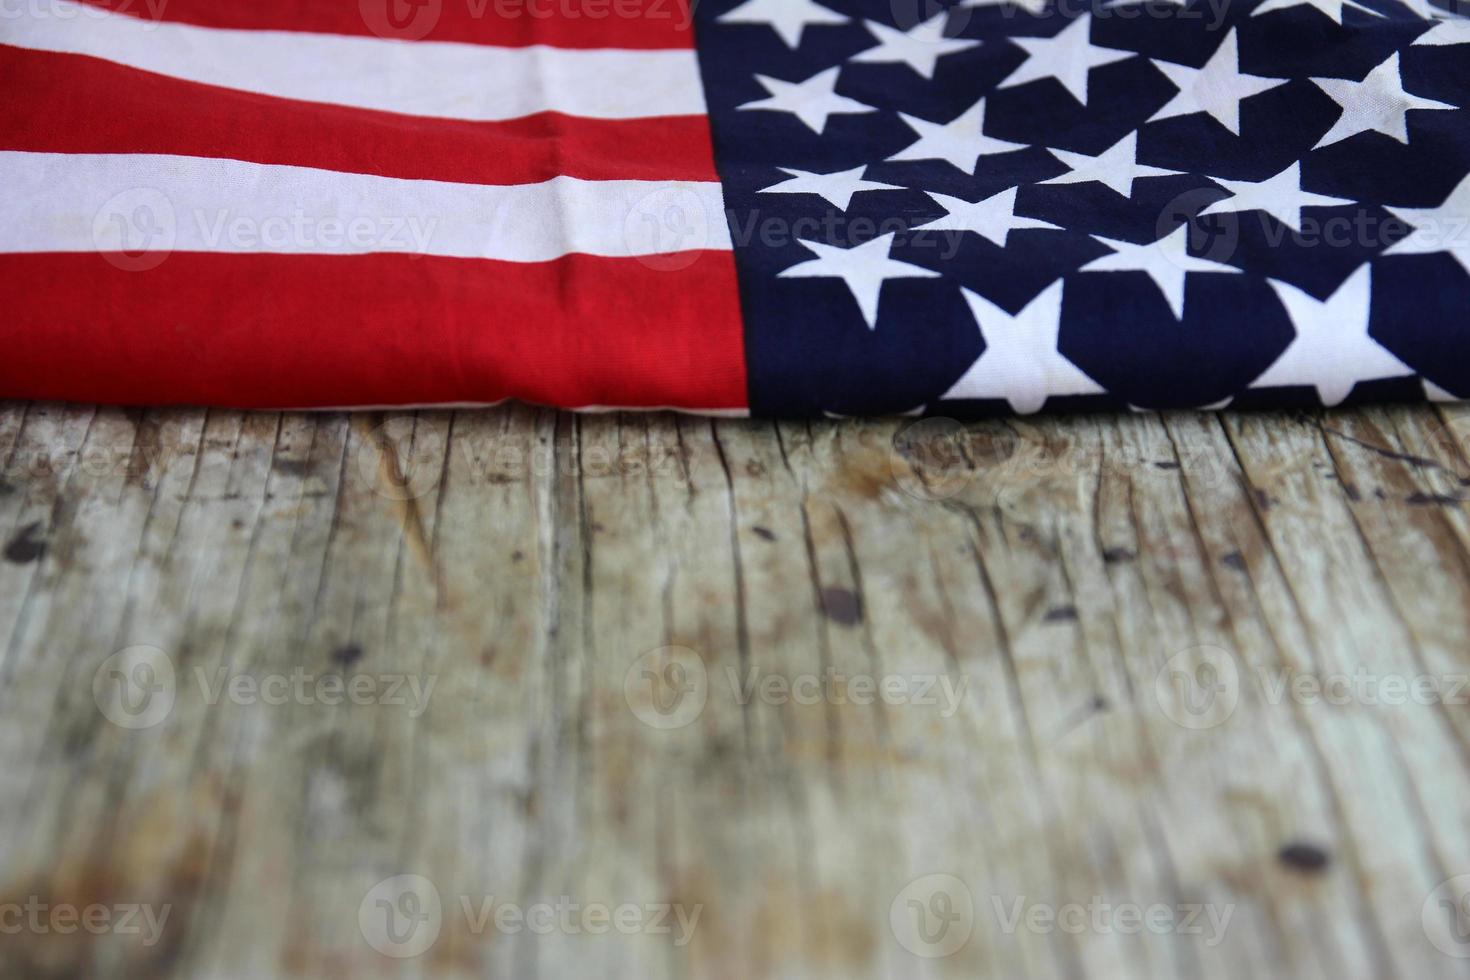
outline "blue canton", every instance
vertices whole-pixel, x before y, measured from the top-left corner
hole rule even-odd
[[[742,294],[752,413],[769,416],[858,415],[925,410],[957,415],[1066,409],[1309,406],[1470,396],[1470,19],[1424,0],[987,0],[945,5],[915,0],[710,0],[697,8],[698,46]]]

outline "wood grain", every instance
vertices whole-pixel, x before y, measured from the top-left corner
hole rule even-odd
[[[569,415],[527,408],[375,415],[149,411],[7,403],[0,413],[0,977],[514,977],[1429,977],[1470,976],[1470,774],[1470,416],[1458,409],[1378,408],[1323,414],[1154,414],[958,423],[946,419],[764,423],[649,414]]]

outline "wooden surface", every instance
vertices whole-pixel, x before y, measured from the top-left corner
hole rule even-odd
[[[0,977],[123,977],[1407,977],[1470,976],[1470,736],[1469,420],[1450,410],[1391,408],[1318,415],[1144,415],[974,423],[898,420],[777,425],[656,415],[572,416],[525,408],[364,416],[103,409],[0,404]],[[65,932],[67,907],[97,928]]]

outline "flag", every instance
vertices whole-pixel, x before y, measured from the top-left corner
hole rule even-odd
[[[0,396],[116,403],[292,408],[491,404],[509,398],[570,408],[661,408],[770,416],[1015,413],[1081,409],[1322,406],[1373,400],[1447,399],[1470,393],[1470,19],[1428,0],[961,0],[337,0],[23,0],[0,10],[0,72],[8,97],[0,134]]]

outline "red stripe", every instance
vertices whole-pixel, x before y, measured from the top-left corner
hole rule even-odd
[[[613,259],[575,255],[545,263],[521,264],[427,257],[172,254],[150,272],[125,272],[98,254],[0,254],[0,397],[134,404],[204,404],[251,408],[486,402],[513,397],[544,404],[729,409],[747,405],[743,343],[733,258],[729,252],[698,252],[644,259]]]
[[[566,48],[672,49],[694,47],[687,0],[81,0],[86,3],[144,19],[161,20],[214,28],[294,31],[413,40],[444,41],[518,47],[538,44]]]
[[[232,159],[398,177],[485,184],[537,183],[561,174],[586,179],[717,180],[707,117],[691,116],[601,121],[548,112],[503,122],[473,122],[424,118],[264,96],[173,79],[83,56],[37,52],[0,45],[0,86],[26,96],[11,100],[0,117],[0,148],[41,152],[160,153]]]

